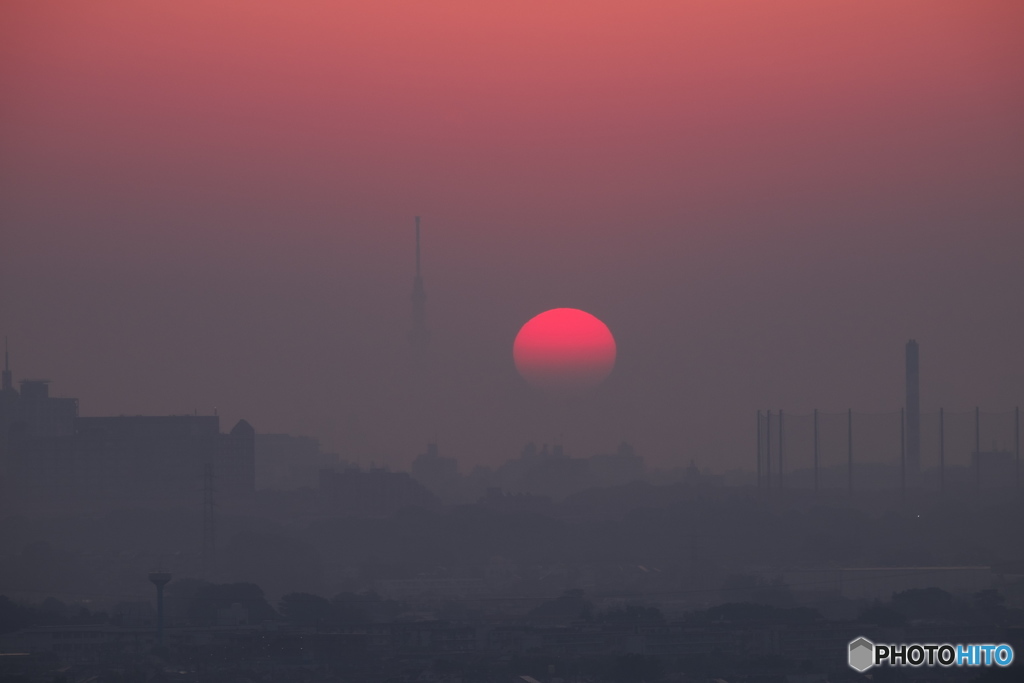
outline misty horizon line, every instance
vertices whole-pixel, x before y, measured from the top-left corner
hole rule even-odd
[[[613,448],[581,450],[567,449],[565,443],[559,438],[548,441],[527,437],[524,448],[518,455],[487,464],[477,464],[466,469],[462,464],[473,459],[456,454],[443,456],[457,463],[457,471],[462,476],[471,476],[474,471],[495,471],[508,463],[523,458],[526,450],[540,443],[545,450],[550,443],[554,452],[551,456],[583,461],[615,453],[625,445],[632,451],[629,438],[613,439],[609,443],[616,444]],[[1019,460],[1019,405],[1012,408],[994,411],[990,410],[982,411],[977,406],[972,410],[917,410],[918,417],[932,421],[936,418],[954,420],[967,417],[1015,417],[1017,423],[1013,437],[1004,432],[1001,439],[990,438],[980,439],[973,452],[982,452],[981,442],[991,443],[990,453],[1015,453]],[[909,417],[906,406],[896,410],[883,410],[869,411],[848,409],[843,411],[835,411],[814,409],[809,411],[778,409],[757,410],[759,425],[762,418],[779,421],[783,415],[789,420],[805,420],[809,418],[890,418],[903,420],[905,414]],[[740,453],[741,465],[713,467],[697,453],[688,452],[675,457],[672,462],[650,465],[640,456],[643,472],[681,472],[695,466],[696,460],[701,459],[700,469],[703,474],[724,473],[746,473],[758,471],[758,467],[750,467],[747,453]],[[366,443],[368,453],[341,453],[335,448],[325,453],[337,457],[341,466],[363,468],[364,461],[368,460],[367,469],[407,472],[412,470],[418,454],[404,466],[393,461],[394,453],[384,455],[371,445]],[[192,412],[156,414],[136,412],[120,412],[116,414],[82,415],[77,417],[220,417],[220,407],[214,406],[211,411],[200,413],[197,407]],[[858,453],[857,466],[890,465],[899,466],[899,461],[892,463],[892,458],[864,458]],[[6,336],[5,339],[4,377],[6,388],[13,385]],[[436,454],[441,442],[436,436],[420,441]],[[52,380],[26,377],[18,380],[17,384],[51,384]],[[790,467],[786,471],[794,474],[811,470],[810,466]],[[282,434],[291,436],[294,432],[277,430],[264,432],[256,430],[261,434],[271,435]],[[833,465],[822,465],[821,470],[846,467],[845,462]],[[320,435],[293,434],[301,438],[313,438],[320,444]],[[947,467],[958,467],[958,463],[948,463]],[[938,469],[937,464],[922,469]],[[516,442],[504,443],[505,448]],[[899,427],[897,423],[888,428]],[[403,459],[409,456],[398,456]]]

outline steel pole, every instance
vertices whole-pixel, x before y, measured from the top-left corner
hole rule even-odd
[[[901,497],[905,502],[906,496],[906,419],[905,408],[900,409],[900,444],[901,448],[900,452],[901,468]]]
[[[757,488],[761,488],[762,482],[762,456],[761,449],[762,441],[761,418],[761,412],[759,408],[757,411],[757,417],[756,436],[757,440],[756,447],[756,484]]]
[[[939,414],[940,441],[939,446],[940,463],[939,482],[940,492],[944,492],[945,488],[945,482],[944,478],[945,472],[945,459],[944,436],[944,409],[940,407]]]
[[[813,444],[814,466],[814,489],[817,493],[819,485],[819,440],[818,409],[814,409],[813,418]]]
[[[853,440],[852,436],[853,432],[852,427],[852,409],[848,409],[848,491],[850,495],[852,495],[853,489]]]

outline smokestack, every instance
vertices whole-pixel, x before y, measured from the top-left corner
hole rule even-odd
[[[920,413],[919,390],[919,350],[918,343],[912,339],[906,343],[906,401],[905,406],[906,414],[906,466],[909,479],[911,483],[916,483],[920,470]]]

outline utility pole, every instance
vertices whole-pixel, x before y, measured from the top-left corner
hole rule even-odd
[[[815,408],[813,414],[813,445],[814,467],[814,489],[817,493],[819,486],[819,434],[818,409]]]
[[[945,492],[945,445],[944,434],[944,409],[940,407],[939,414],[939,444],[940,466],[939,478],[940,492]]]
[[[784,446],[785,442],[784,437],[784,413],[781,408],[779,411],[779,453],[778,457],[779,469],[779,486],[780,492],[784,487]]]
[[[847,442],[848,448],[848,492],[852,497],[853,489],[853,440],[852,417],[852,409],[848,409],[848,437]]]
[[[975,413],[975,461],[976,489],[980,494],[981,486],[981,464],[980,441],[980,408],[976,406]]]
[[[759,408],[757,411],[757,417],[756,436],[757,440],[756,449],[756,476],[757,488],[761,488],[762,482],[762,455],[761,451],[762,439],[761,412]]]
[[[901,497],[905,503],[906,498],[907,478],[907,448],[906,419],[905,408],[901,408],[900,413],[900,450],[901,472]]]

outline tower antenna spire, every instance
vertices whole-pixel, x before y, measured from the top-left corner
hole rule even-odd
[[[420,216],[415,216],[416,249],[415,254],[415,273],[412,297],[412,318],[413,325],[409,336],[413,349],[413,353],[420,362],[426,353],[429,338],[429,333],[426,322],[426,295],[421,270],[421,243]]]

